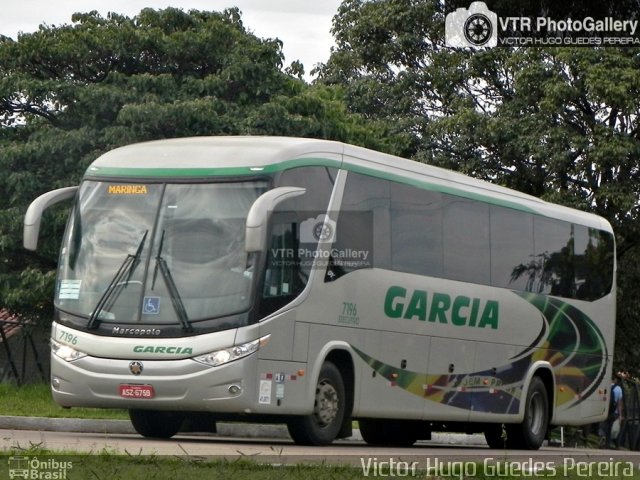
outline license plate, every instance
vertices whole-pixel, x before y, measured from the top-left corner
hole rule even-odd
[[[139,385],[121,384],[119,387],[119,392],[121,397],[128,398],[132,398],[149,399],[154,397],[155,393],[152,385]]]

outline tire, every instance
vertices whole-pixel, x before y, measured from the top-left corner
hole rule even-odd
[[[507,432],[507,446],[518,449],[535,450],[539,449],[542,445],[546,436],[549,424],[549,411],[548,394],[545,386],[540,377],[535,376],[530,383],[526,398],[524,419],[521,424],[509,425]]]
[[[289,433],[296,444],[318,446],[330,445],[340,432],[346,410],[346,400],[344,383],[340,371],[332,362],[326,362],[322,365],[316,386],[313,414],[296,417],[289,420],[287,424]]]
[[[489,448],[496,449],[503,449],[506,447],[505,440],[503,437],[503,428],[502,424],[491,424],[486,427],[484,431],[484,436]]]
[[[136,432],[145,437],[167,439],[172,437],[179,432],[185,418],[183,414],[172,412],[144,410],[140,410],[130,409],[129,414],[130,420]]]
[[[398,420],[376,419],[359,419],[360,432],[364,441],[368,444],[378,446],[410,447],[417,441],[418,437],[416,426],[413,422]]]

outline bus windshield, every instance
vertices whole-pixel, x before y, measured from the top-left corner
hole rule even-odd
[[[68,313],[88,317],[90,329],[98,323],[139,324],[177,324],[188,330],[192,322],[231,315],[248,310],[251,305],[252,274],[244,247],[246,217],[252,204],[267,188],[267,181],[196,184],[139,184],[85,181],[80,188],[75,207],[63,241],[55,299],[57,308]]]

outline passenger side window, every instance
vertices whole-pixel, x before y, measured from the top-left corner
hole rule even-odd
[[[349,171],[337,228],[337,237],[333,248],[348,249],[372,249],[372,266],[396,271],[511,289],[588,300],[600,298],[612,290],[614,238],[609,233],[498,205],[360,174]],[[332,280],[360,268],[333,258],[328,272]],[[370,215],[369,221],[362,214]],[[367,229],[368,221],[373,227]]]
[[[392,183],[391,190],[391,262],[393,270],[411,273],[441,277],[443,272],[442,195],[438,192],[421,189],[398,183]]]
[[[534,255],[533,215],[508,208],[497,206],[491,206],[490,211],[491,233],[491,282],[492,286],[521,290],[530,290],[537,274],[537,261]]]
[[[326,280],[331,281],[358,269],[375,267],[384,268],[389,268],[390,235],[389,230],[389,181],[349,172],[347,178],[341,206],[336,227],[336,234],[332,249],[332,255],[327,271]]]
[[[489,205],[460,197],[447,195],[443,210],[444,254],[444,276],[449,279],[489,285],[490,281],[490,253],[489,230]]]
[[[574,233],[574,269],[576,288],[576,298],[584,300],[594,300],[602,297],[611,291],[613,280],[614,259],[613,252],[613,238],[610,234],[591,228],[580,226],[575,226]]]
[[[535,292],[571,298],[575,296],[575,291],[573,261],[574,244],[573,239],[573,224],[543,217],[537,216],[534,220],[534,246],[536,259],[535,269],[530,273],[535,275],[536,281]]]

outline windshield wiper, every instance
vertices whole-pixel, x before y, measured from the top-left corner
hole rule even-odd
[[[146,230],[136,250],[135,254],[128,254],[124,261],[119,268],[108,286],[100,298],[89,318],[87,326],[88,329],[96,328],[99,321],[99,317],[102,312],[110,310],[122,291],[129,283],[134,272],[140,261],[140,257],[148,234],[148,230]]]
[[[156,264],[154,272],[151,290],[154,290],[158,269],[160,272],[164,280],[174,308],[182,327],[185,332],[192,332],[192,326],[190,322],[183,302],[169,268],[165,260],[162,256],[163,246],[165,235],[165,230],[163,230],[156,258]]]

